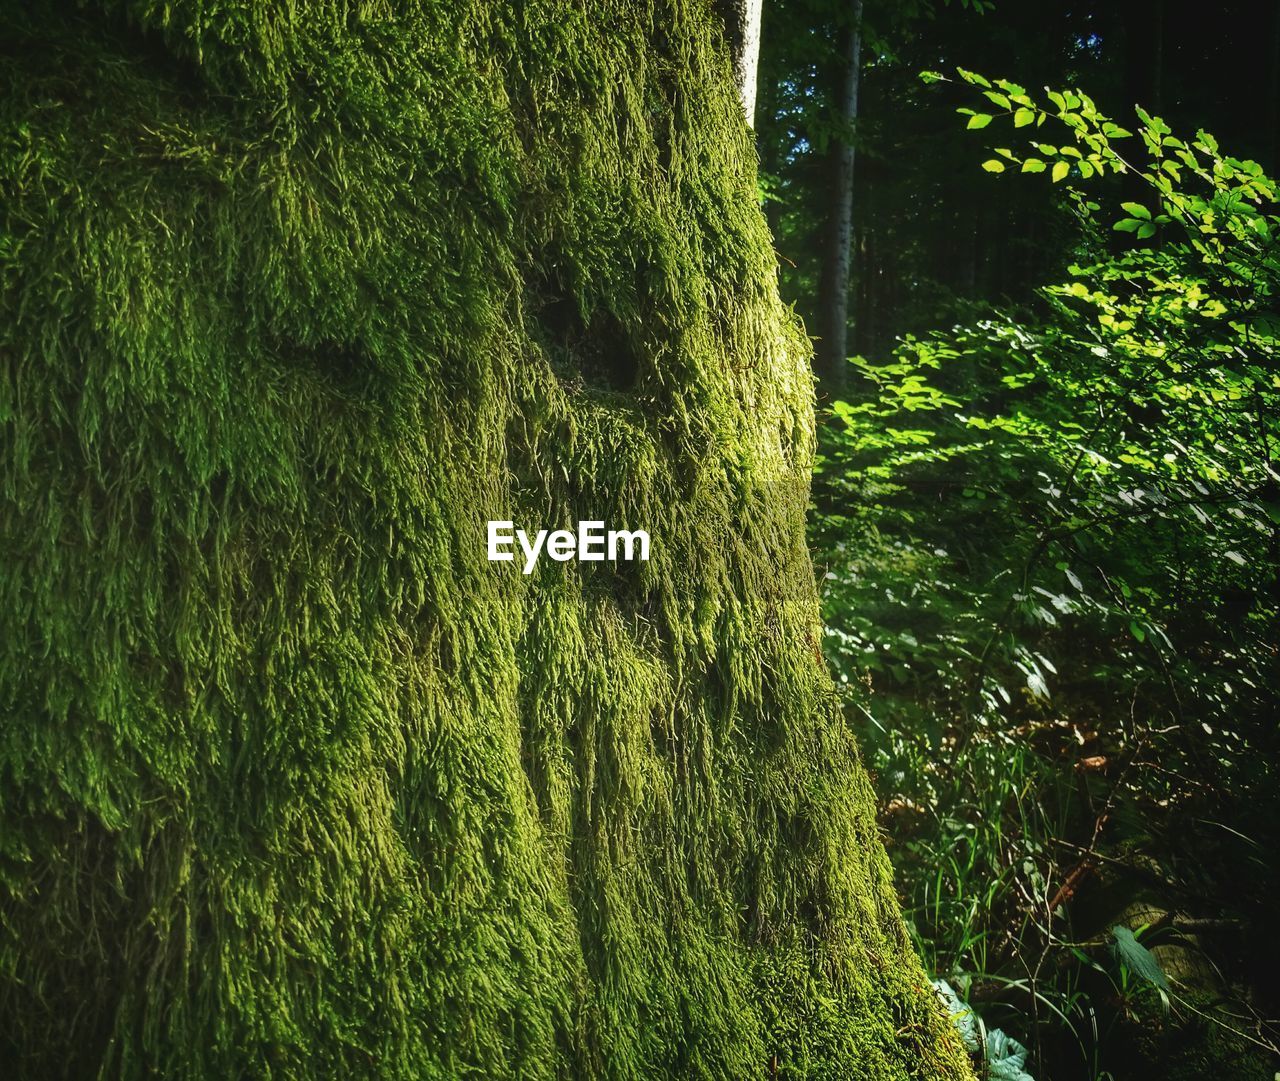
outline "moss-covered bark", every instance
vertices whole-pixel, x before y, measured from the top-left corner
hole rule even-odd
[[[10,2],[0,7],[0,292],[0,1055],[19,1077],[739,1078],[787,1076],[953,1079],[968,1070],[904,937],[863,774],[824,673],[804,524],[812,427],[806,343],[776,298],[772,250],[753,196],[753,155],[708,3],[439,2]],[[653,533],[648,564],[541,564],[533,576],[484,559],[488,518],[555,527],[588,517]]]

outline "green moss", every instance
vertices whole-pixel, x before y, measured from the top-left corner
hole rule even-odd
[[[5,193],[0,265],[0,873],[0,1053],[21,1077],[755,1077],[778,1065],[787,1076],[954,1078],[968,1070],[904,939],[864,777],[820,660],[814,584],[803,537],[812,431],[807,345],[776,297],[772,249],[754,198],[754,159],[705,4],[391,3],[122,2],[77,6],[65,1],[0,9],[0,171]],[[484,540],[489,517],[555,527],[583,516],[652,532],[655,558],[646,565],[487,564]]]

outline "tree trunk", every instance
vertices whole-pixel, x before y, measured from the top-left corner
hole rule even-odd
[[[710,4],[540,1],[293,8],[225,1],[134,4],[0,4],[0,130],[18,134],[0,146],[0,300],[0,1057],[9,1078],[754,1078],[769,1069],[891,1081],[965,1079],[970,1068],[907,940],[874,820],[872,794],[823,664],[816,592],[804,531],[814,436],[807,342],[777,295],[775,259],[755,195],[754,158]],[[486,524],[501,519],[531,532],[596,520],[652,536],[649,561],[490,562]]]
[[[828,397],[838,396],[843,390],[847,365],[848,306],[853,224],[853,188],[855,153],[853,131],[858,115],[862,14],[862,0],[853,0],[850,22],[845,31],[838,113],[841,132],[832,142],[830,157],[830,207],[828,212],[818,298],[819,321],[817,351],[817,368],[821,387]]]
[[[1165,0],[1126,0],[1124,64],[1124,76],[1127,105],[1140,105],[1156,116],[1163,111],[1164,21]]]
[[[1124,83],[1128,107],[1140,106],[1153,115],[1160,116],[1164,110],[1164,14],[1165,0],[1126,0]],[[1124,199],[1147,204],[1152,194],[1148,184],[1134,171],[1130,170],[1122,176],[1121,187]],[[1138,240],[1135,234],[1115,233],[1110,240],[1119,250],[1146,246],[1146,242]]]
[[[738,94],[748,126],[753,126],[756,101],[762,8],[763,0],[718,0],[725,22]]]
[[[1280,175],[1280,4],[1271,4],[1269,17],[1266,80],[1266,115],[1269,156],[1268,167],[1271,176]]]

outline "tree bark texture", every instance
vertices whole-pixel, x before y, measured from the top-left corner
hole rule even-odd
[[[288,4],[229,0],[50,2],[0,6],[0,736],[0,1059],[8,1079],[210,1079],[752,1079],[768,1070],[880,1081],[961,1081],[970,1069],[906,936],[874,817],[874,797],[827,673],[805,522],[814,439],[808,342],[777,295],[775,258],[758,202],[753,151],[712,5],[684,0]],[[653,537],[649,562],[513,564],[486,560],[488,521],[555,530],[596,519]]]

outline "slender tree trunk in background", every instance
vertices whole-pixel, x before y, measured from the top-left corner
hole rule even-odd
[[[852,130],[858,115],[863,0],[854,0],[843,49],[843,81],[839,102],[839,117],[842,131],[831,147],[831,199],[818,299],[819,337],[816,349],[816,366],[822,388],[828,397],[839,395],[844,383],[848,323],[848,293],[851,264],[853,216],[853,184],[855,153]]]
[[[1124,83],[1127,109],[1137,105],[1154,115],[1161,115],[1164,109],[1163,81],[1164,47],[1164,0],[1128,0],[1126,6],[1126,34],[1124,58]],[[1135,171],[1129,171],[1122,177],[1121,186],[1126,199],[1144,203],[1150,199],[1150,189]],[[1115,233],[1112,241],[1121,249],[1134,247],[1140,243],[1133,234]]]
[[[866,222],[874,220],[875,186],[863,172],[861,196],[864,213],[860,219],[860,225],[855,231],[855,247],[860,271],[856,293],[852,345],[854,353],[864,355],[875,351],[873,345],[875,335],[874,318],[875,305],[873,299],[874,279],[873,275],[874,261],[873,236]]]
[[[1151,0],[1151,80],[1153,108],[1163,110],[1165,106],[1164,98],[1165,42],[1165,0]]]
[[[972,298],[976,295],[977,285],[977,255],[979,243],[979,221],[981,206],[980,202],[974,206],[965,231],[964,244],[965,255],[962,266],[961,293],[966,298]]]
[[[1130,0],[1127,4],[1125,55],[1125,87],[1129,105],[1138,104],[1154,114],[1163,110],[1164,22],[1164,0]]]
[[[1267,164],[1273,175],[1280,174],[1280,3],[1273,6],[1271,14],[1267,69],[1267,124],[1270,160]]]
[[[757,86],[761,20],[763,0],[720,0],[731,52],[738,94],[748,126],[753,126]]]

